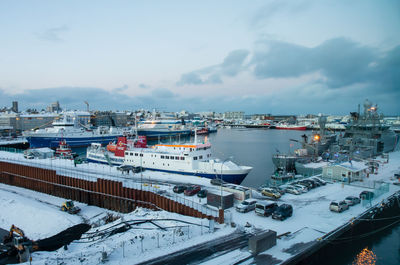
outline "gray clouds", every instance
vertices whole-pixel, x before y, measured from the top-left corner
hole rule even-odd
[[[227,55],[222,63],[220,64],[193,71],[188,73],[182,74],[181,78],[177,83],[177,85],[193,85],[216,84],[223,84],[222,77],[224,76],[228,76],[232,77],[235,76],[242,71],[245,70],[244,61],[248,57],[249,51],[245,50],[234,50]]]

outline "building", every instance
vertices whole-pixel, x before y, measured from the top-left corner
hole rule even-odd
[[[128,123],[128,114],[124,112],[112,112],[108,111],[100,112],[99,111],[94,113],[91,117],[91,124],[96,127],[101,126],[105,126],[109,127],[111,126],[122,127],[126,127]]]
[[[322,175],[323,178],[326,178],[339,181],[347,182],[349,183],[355,181],[359,181],[365,178],[367,175],[368,166],[366,166],[363,162],[353,161],[348,162],[343,163],[330,165],[323,168]]]
[[[26,130],[30,130],[38,128],[42,128],[51,127],[54,120],[59,118],[59,115],[55,113],[45,113],[41,114],[23,114],[17,115],[16,120],[15,129],[17,133],[19,133]]]
[[[62,111],[62,108],[61,110],[60,105],[58,101],[51,103],[51,105],[46,108],[47,112],[54,112],[58,113]]]
[[[240,111],[236,111],[238,112],[225,112],[224,115],[224,119],[229,120],[243,120],[244,118],[244,112]]]
[[[13,101],[12,104],[12,106],[11,110],[16,113],[18,113],[18,102],[17,101]]]

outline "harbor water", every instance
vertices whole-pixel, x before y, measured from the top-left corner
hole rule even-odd
[[[234,128],[230,129],[219,129],[217,133],[210,134],[207,138],[212,144],[212,149],[214,156],[222,160],[229,159],[240,165],[252,166],[253,169],[241,184],[243,185],[256,188],[269,181],[269,177],[274,171],[274,166],[272,162],[272,155],[278,151],[282,153],[286,153],[291,152],[300,147],[299,143],[290,140],[290,139],[301,140],[301,137],[304,133],[310,135],[312,131],[292,131],[265,129],[245,129]],[[361,240],[357,240],[331,246],[339,253],[332,259],[323,261],[323,264],[336,264],[340,265],[355,264],[365,264],[356,262],[357,256],[366,248],[374,253],[376,257],[376,263],[364,263],[367,264],[400,264],[400,222],[395,225]],[[198,141],[204,141],[205,136],[198,136]],[[74,150],[82,155],[85,149]],[[168,142],[172,139],[165,139],[161,142]],[[157,142],[151,142],[148,144],[154,144]]]

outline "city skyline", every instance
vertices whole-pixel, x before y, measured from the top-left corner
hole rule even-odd
[[[316,113],[347,114],[368,99],[379,106],[384,114],[397,115],[400,96],[400,37],[397,33],[400,23],[400,4],[395,1],[297,1],[253,1],[249,3],[237,1],[202,2],[192,3],[176,1],[144,3],[133,1],[88,1],[57,2],[1,1],[0,6],[0,28],[4,38],[0,45],[0,106],[9,106],[13,100],[20,101],[20,109],[43,108],[57,100],[67,109],[87,109],[83,101],[88,100],[92,109],[107,110],[132,110],[143,108],[167,111],[243,111],[247,113],[298,114]]]

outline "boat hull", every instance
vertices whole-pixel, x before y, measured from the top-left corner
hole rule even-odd
[[[185,175],[202,177],[211,179],[215,179],[216,178],[221,179],[221,174],[211,174],[207,173],[193,172],[177,171],[161,169],[149,168],[144,167],[144,169],[149,170],[163,172],[175,174]],[[240,174],[222,174],[222,180],[226,182],[236,184],[240,184],[245,178],[248,174],[249,173],[242,173]]]
[[[30,145],[30,148],[39,148],[43,147],[56,148],[59,146],[60,141],[65,140],[67,144],[71,147],[81,147],[88,146],[93,143],[109,144],[109,142],[117,140],[118,137],[123,135],[112,135],[110,136],[106,136],[84,137],[54,137],[36,136],[32,136],[26,137]]]
[[[299,126],[287,127],[275,126],[275,129],[282,130],[305,130],[308,128],[305,126]]]
[[[138,130],[137,133],[140,136],[146,136],[148,140],[149,139],[153,139],[164,138],[180,136],[181,137],[186,137],[191,135],[191,130]]]

